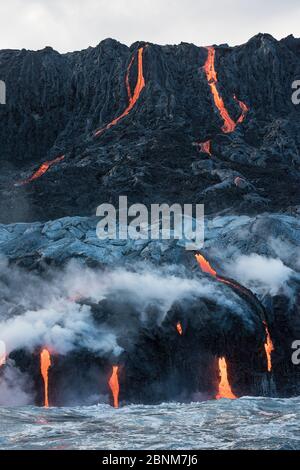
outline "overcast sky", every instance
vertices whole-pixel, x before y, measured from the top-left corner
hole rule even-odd
[[[95,46],[103,39],[111,37],[129,45],[138,39],[161,44],[176,44],[182,41],[203,45],[226,43],[234,45],[243,43],[258,32],[267,32],[279,39],[291,33],[299,37],[300,7],[300,0],[174,0],[1,0],[0,9],[0,48],[15,48],[40,49],[48,45],[62,52],[82,49],[91,45]]]

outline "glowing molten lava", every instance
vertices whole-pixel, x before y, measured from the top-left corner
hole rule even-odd
[[[198,144],[200,148],[200,151],[204,153],[206,153],[211,156],[212,155],[211,150],[211,140],[207,140],[209,141],[203,142]]]
[[[176,326],[177,332],[180,333],[178,334],[182,336],[183,335],[183,331],[182,326],[180,322],[178,322]]]
[[[144,47],[138,48],[138,73],[137,82],[132,96],[129,80],[130,71],[134,61],[134,58],[132,58],[127,70],[126,77],[125,79],[128,97],[128,105],[122,114],[116,118],[111,122],[101,129],[96,131],[94,135],[96,137],[100,136],[104,131],[116,125],[122,119],[129,114],[132,109],[133,109],[139,98],[141,93],[145,86],[145,81],[143,71],[143,59]]]
[[[48,371],[51,366],[51,359],[49,351],[45,349],[41,352],[40,357],[40,362],[41,372],[44,382],[44,405],[47,409],[49,407],[49,403],[48,384]]]
[[[267,356],[268,371],[271,372],[272,370],[272,360],[271,355],[274,350],[273,342],[272,341],[269,330],[268,329],[267,323],[264,321],[263,323],[264,325],[267,337],[267,338],[266,342],[264,346],[265,346],[266,358]]]
[[[232,391],[228,378],[228,373],[226,360],[224,357],[219,359],[219,368],[220,380],[219,384],[218,393],[216,397],[217,400],[224,398],[231,399],[237,399],[237,398]]]
[[[215,67],[215,49],[211,46],[207,48],[208,52],[207,60],[204,66],[205,71],[208,83],[211,89],[215,104],[224,122],[222,129],[223,133],[230,133],[235,130],[236,124],[231,118],[226,108],[223,100],[218,91],[217,86],[218,81],[217,74]]]
[[[118,375],[119,371],[119,366],[113,366],[113,371],[108,383],[112,393],[113,399],[114,408],[118,408],[119,406],[119,391],[120,391]]]
[[[16,184],[16,186],[19,186],[27,184],[39,178],[48,171],[50,167],[58,163],[63,160],[65,157],[64,155],[59,157],[58,157],[53,160],[44,162],[33,175],[26,179]]]
[[[212,275],[212,276],[217,277],[217,272],[213,269],[208,261],[200,254],[196,254],[196,259],[202,271],[203,272]]]
[[[217,86],[218,80],[217,73],[215,67],[215,48],[211,46],[207,47],[208,53],[207,59],[204,68],[206,74],[207,80],[211,90],[213,96],[214,102],[224,123],[221,130],[225,133],[229,133],[233,132],[238,124],[243,122],[247,113],[249,110],[245,103],[237,99],[235,95],[234,96],[235,101],[238,103],[242,111],[243,112],[236,123],[230,116],[225,106],[224,101],[218,91]]]
[[[245,119],[247,114],[249,111],[249,109],[245,103],[237,99],[236,95],[234,95],[234,99],[239,105],[242,112],[242,113],[239,118],[237,122],[238,124],[242,123]]]

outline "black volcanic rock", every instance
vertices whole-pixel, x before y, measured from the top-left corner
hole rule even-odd
[[[291,37],[278,41],[266,34],[259,34],[244,45],[232,48],[225,45],[216,48],[215,65],[219,80],[218,87],[231,117],[237,121],[241,111],[233,95],[247,104],[249,111],[243,123],[238,125],[234,133],[225,135],[221,132],[222,120],[215,106],[203,67],[207,56],[207,49],[184,43],[177,46],[160,46],[136,42],[129,48],[111,39],[103,40],[97,47],[62,55],[48,47],[38,52],[8,50],[0,51],[0,78],[7,83],[7,104],[0,107],[1,174],[0,179],[0,214],[2,222],[46,220],[69,215],[94,215],[96,207],[103,202],[115,202],[120,194],[128,196],[131,202],[205,202],[207,213],[231,212],[258,213],[267,210],[281,210],[299,203],[300,131],[299,108],[291,103],[292,84],[300,75],[299,40]],[[103,127],[123,112],[128,103],[125,77],[131,58],[135,57],[129,76],[130,87],[133,93],[137,75],[137,49],[144,45],[143,68],[146,85],[133,109],[115,126],[107,130],[96,140],[92,131]],[[51,167],[41,178],[21,187],[13,184],[32,175],[41,163],[65,153],[64,161]],[[201,153],[195,143],[212,139],[211,167],[206,166],[208,155]],[[237,187],[234,182],[237,175],[248,182],[247,188]]]

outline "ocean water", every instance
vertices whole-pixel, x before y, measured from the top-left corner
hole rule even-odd
[[[300,449],[300,398],[285,399],[259,398],[243,398],[236,400],[209,401],[189,404],[171,403],[154,406],[126,406],[119,409],[114,409],[106,405],[101,405],[89,407],[55,408],[46,409],[34,407],[16,408],[0,408],[0,449],[63,449],[144,450],[184,450],[209,449]]]

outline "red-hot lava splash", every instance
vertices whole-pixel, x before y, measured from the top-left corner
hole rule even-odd
[[[45,174],[49,169],[52,166],[64,160],[65,156],[63,155],[61,156],[56,158],[52,160],[44,162],[33,175],[26,179],[15,184],[15,186],[21,186],[29,183],[39,178]]]
[[[218,390],[216,397],[217,400],[224,398],[231,399],[237,399],[237,398],[232,391],[228,378],[228,371],[226,359],[224,357],[219,359],[219,368],[220,380]]]
[[[274,346],[272,341],[268,327],[266,322],[264,320],[263,324],[264,323],[267,339],[265,345],[265,350],[267,358],[268,371],[271,372],[272,370],[272,359],[271,355],[274,350]]]
[[[129,80],[130,71],[134,61],[134,58],[132,58],[127,70],[126,77],[125,81],[127,90],[128,98],[129,101],[127,106],[123,113],[108,124],[103,128],[96,131],[94,135],[96,137],[100,136],[104,131],[118,124],[119,121],[129,114],[132,109],[133,109],[139,98],[141,93],[145,86],[145,82],[143,68],[143,59],[144,47],[138,48],[138,73],[137,82],[132,96]]]
[[[113,402],[114,408],[119,408],[119,392],[120,390],[118,373],[119,375],[119,366],[113,366],[113,371],[108,383],[112,393],[113,398]]]
[[[176,327],[178,334],[182,336],[183,335],[183,331],[182,326],[180,322],[178,322],[176,326]]]
[[[212,268],[209,262],[200,254],[196,254],[195,256],[198,263],[202,271],[203,272],[211,275],[215,277],[219,281],[223,283],[238,289],[242,291],[247,291],[243,287],[230,280],[224,278],[218,275],[216,271]],[[274,350],[274,347],[266,321],[263,321],[267,337],[265,345],[265,350],[267,359],[268,367],[268,371],[271,372],[272,370],[272,365],[271,354]]]
[[[44,384],[44,405],[47,409],[49,406],[49,384],[48,373],[49,369],[51,366],[51,357],[49,352],[47,349],[43,349],[43,350],[40,355],[40,364],[41,374],[43,378]]]

